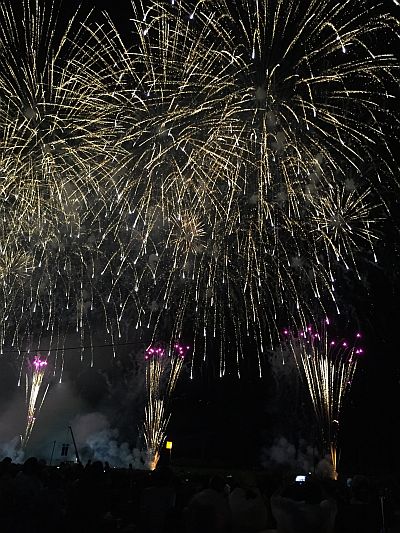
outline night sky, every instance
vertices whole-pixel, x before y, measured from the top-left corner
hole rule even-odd
[[[351,473],[359,471],[377,473],[391,472],[400,468],[400,458],[397,434],[399,430],[400,356],[398,345],[400,323],[399,248],[400,241],[397,224],[400,220],[400,209],[398,198],[393,198],[393,213],[399,218],[382,221],[377,265],[370,265],[364,272],[363,289],[355,285],[351,297],[354,329],[359,327],[363,334],[365,354],[359,364],[356,376],[343,406],[340,440],[342,451],[340,463],[342,469]],[[172,415],[167,437],[174,441],[173,454],[177,461],[229,466],[261,466],[266,451],[278,437],[284,436],[289,439],[303,438],[312,446],[314,428],[307,415],[307,398],[301,398],[304,404],[293,407],[290,401],[277,402],[276,387],[267,358],[264,364],[264,375],[259,379],[250,341],[248,345],[249,364],[244,364],[240,380],[233,370],[223,378],[218,378],[217,365],[212,359],[196,370],[193,380],[184,370],[172,400]],[[121,439],[129,440],[136,433],[129,426],[135,426],[132,404],[136,390],[139,398],[142,385],[133,379],[123,386],[117,381],[121,378],[116,361],[110,363],[111,351],[106,347],[100,350],[94,368],[82,368],[78,353],[71,352],[66,364],[66,380],[71,391],[60,401],[52,397],[52,405],[43,407],[43,418],[36,442],[33,436],[33,444],[41,450],[51,442],[73,410],[106,413],[112,427],[118,427]],[[11,401],[20,396],[15,383],[15,370],[4,361],[0,368],[0,403],[3,407],[1,428],[11,420],[3,414],[9,412]],[[119,7],[127,2],[116,2],[118,7],[112,8],[112,2],[87,0],[82,2],[85,10],[93,5],[100,10],[106,6],[110,14],[123,33],[129,34],[124,8]],[[81,2],[65,0],[64,14],[71,14]],[[297,416],[291,409],[298,409],[298,420],[309,420],[308,426],[293,427],[293,416]],[[129,353],[131,347],[122,347],[117,351],[121,354]],[[392,139],[393,149],[400,154],[398,141]],[[64,404],[74,398],[70,408]],[[140,351],[141,346],[134,346],[134,351]],[[395,9],[391,2],[387,1],[391,9]],[[141,411],[139,401],[136,414]],[[137,384],[129,391],[131,383]],[[351,285],[344,290],[351,292]],[[47,427],[45,420],[51,421]]]

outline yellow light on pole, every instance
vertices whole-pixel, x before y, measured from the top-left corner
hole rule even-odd
[[[168,451],[169,449],[169,463],[171,464],[172,447],[172,441],[166,441],[166,445],[165,446]]]

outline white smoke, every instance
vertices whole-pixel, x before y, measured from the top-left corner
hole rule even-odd
[[[14,463],[22,463],[24,460],[24,452],[21,448],[21,440],[20,436],[16,436],[8,442],[0,442],[0,460],[6,457],[10,457]]]
[[[10,399],[0,412],[0,460],[5,457],[9,457],[15,462],[23,462],[24,458],[24,453],[21,449],[21,435],[24,430],[26,421],[25,414],[26,410],[24,396],[22,390],[17,389],[14,393],[10,395]]]
[[[331,456],[327,455],[321,459],[320,460],[317,465],[315,471],[316,469],[316,474],[319,478],[324,479],[335,479],[335,475],[334,470],[332,463]]]
[[[134,469],[145,469],[146,457],[145,453],[135,448],[130,448],[128,442],[119,442],[119,431],[115,428],[111,428],[109,421],[103,413],[94,412],[77,416],[71,423],[71,424],[81,461],[85,462],[89,460],[107,462],[114,467],[128,467],[130,463]]]
[[[313,447],[308,444],[305,440],[301,439],[297,447],[288,441],[285,437],[282,436],[275,439],[272,445],[268,448],[264,448],[262,452],[261,463],[263,467],[270,468],[282,466],[303,472],[308,472],[312,470],[314,466],[314,452]]]

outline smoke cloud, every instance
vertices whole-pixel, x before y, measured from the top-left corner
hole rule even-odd
[[[98,460],[103,462],[108,462],[110,466],[121,467],[128,467],[130,463],[133,468],[139,469],[144,467],[146,459],[145,454],[136,448],[132,448],[128,442],[120,442],[119,435],[119,429],[110,427],[110,423],[104,414],[96,412],[92,412],[76,417],[71,424],[81,460],[85,462],[89,460]]]
[[[17,462],[23,462],[28,456],[34,456],[56,464],[63,460],[75,461],[75,455],[70,426],[73,431],[80,458],[84,463],[88,459],[106,461],[112,466],[142,468],[147,461],[144,453],[138,448],[139,433],[143,417],[145,384],[140,354],[120,358],[105,368],[94,368],[80,365],[72,353],[69,360],[70,369],[64,372],[61,383],[58,377],[49,375],[50,386],[42,408],[36,412],[36,421],[26,449],[22,450],[20,446],[20,435],[24,433],[27,413],[24,387],[16,387],[17,380],[15,375],[3,390],[3,400],[0,405],[0,460],[7,455]]]
[[[301,472],[309,472],[314,468],[315,452],[312,447],[305,440],[301,439],[297,447],[282,436],[274,439],[273,444],[268,448],[262,449],[261,463],[263,467],[270,468],[283,467]]]

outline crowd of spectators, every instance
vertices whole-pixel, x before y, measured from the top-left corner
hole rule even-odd
[[[51,466],[33,456],[21,464],[13,463],[9,457],[0,461],[0,533],[241,533],[399,533],[396,510],[400,506],[396,486],[380,485],[367,476],[355,475],[349,483],[309,475],[303,482],[296,482],[293,476],[271,476],[264,472],[252,472],[242,476],[225,474],[211,475],[175,470],[164,463],[152,472],[113,468],[99,461],[89,461],[86,465],[70,463]]]

